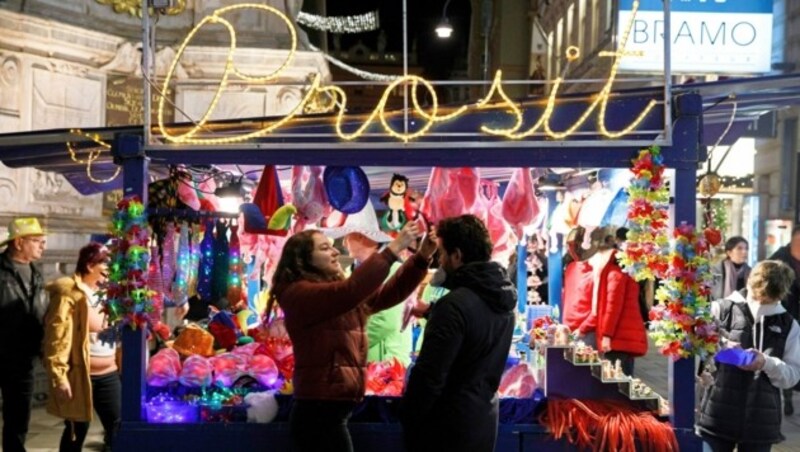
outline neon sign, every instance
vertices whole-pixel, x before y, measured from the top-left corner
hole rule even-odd
[[[506,106],[506,112],[514,118],[514,125],[499,129],[482,124],[481,132],[517,141],[532,136],[541,129],[549,138],[562,139],[572,135],[597,110],[598,133],[608,138],[617,138],[633,132],[659,102],[651,100],[630,124],[618,131],[608,130],[605,121],[607,105],[622,57],[641,54],[625,50],[639,3],[634,0],[631,16],[619,42],[618,51],[600,51],[599,57],[615,59],[602,90],[593,96],[592,101],[575,123],[561,131],[553,130],[549,122],[556,108],[558,91],[564,80],[564,72],[554,81],[544,111],[534,124],[525,129],[522,110],[508,96],[502,88],[502,71],[497,71],[487,96],[473,105],[466,105],[447,113],[441,111],[436,93],[430,82],[416,75],[408,75],[399,78],[386,87],[378,103],[353,132],[343,130],[347,101],[346,93],[338,85],[322,86],[319,73],[313,76],[302,99],[290,112],[278,120],[260,129],[235,136],[213,137],[196,136],[212,115],[232,75],[246,81],[264,83],[277,78],[290,64],[297,50],[297,34],[291,20],[281,11],[267,5],[257,4],[240,4],[219,8],[199,22],[189,33],[178,49],[164,80],[161,92],[166,93],[181,57],[197,32],[208,24],[218,24],[227,28],[230,38],[229,48],[224,71],[208,109],[189,130],[179,134],[173,133],[164,124],[165,97],[161,96],[158,105],[158,126],[163,138],[172,143],[207,145],[230,144],[268,135],[286,124],[302,112],[336,112],[334,127],[337,135],[344,141],[355,140],[364,135],[372,124],[379,122],[388,135],[405,142],[424,136],[434,124],[454,119],[470,110],[501,106]],[[286,25],[292,38],[288,56],[280,67],[266,76],[255,76],[242,73],[232,60],[236,47],[236,32],[232,24],[224,17],[227,13],[240,10],[254,10],[277,15]],[[393,129],[387,118],[386,104],[392,91],[403,86],[409,87],[413,114],[423,118],[424,122],[417,130],[404,132]],[[418,90],[420,86],[430,97],[431,102],[427,109],[420,105]],[[571,45],[566,52],[567,61],[573,61],[579,57],[581,50]],[[502,99],[500,103],[489,103],[496,96]],[[328,102],[319,101],[327,96]]]

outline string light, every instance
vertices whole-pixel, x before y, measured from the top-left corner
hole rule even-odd
[[[89,180],[95,183],[102,184],[108,183],[114,180],[120,173],[121,167],[117,166],[114,174],[107,178],[101,180],[93,176],[92,165],[100,156],[103,150],[110,150],[111,145],[102,140],[98,134],[88,134],[78,129],[71,129],[69,133],[87,138],[100,146],[100,148],[90,149],[86,160],[79,159],[73,145],[70,141],[66,141],[66,147],[72,161],[77,163],[86,165],[86,173]]]
[[[391,81],[396,80],[400,76],[380,74],[359,69],[349,65],[338,59],[326,53],[322,53],[323,57],[332,64],[363,79],[373,81]],[[308,47],[312,50],[317,52],[321,52],[321,50],[310,43],[307,43]]]
[[[602,51],[598,56],[614,58],[609,75],[604,86],[580,117],[570,126],[562,131],[553,131],[549,123],[555,110],[558,92],[565,79],[563,74],[556,79],[547,100],[545,108],[537,121],[527,130],[520,132],[524,119],[522,110],[505,92],[502,86],[502,71],[496,71],[488,96],[472,106],[463,106],[442,115],[437,96],[430,82],[416,75],[391,78],[362,71],[366,77],[385,77],[381,80],[392,81],[385,89],[377,105],[355,131],[345,132],[342,127],[347,104],[347,97],[344,90],[334,85],[322,86],[320,74],[314,75],[303,98],[289,113],[277,121],[255,131],[239,135],[219,137],[200,137],[196,136],[212,115],[227,84],[231,73],[244,80],[256,83],[263,83],[276,78],[287,68],[296,53],[297,35],[291,20],[282,12],[269,6],[249,3],[219,8],[199,22],[189,33],[178,49],[165,78],[162,93],[166,93],[179,61],[195,34],[207,24],[221,24],[227,28],[230,36],[228,55],[223,73],[216,91],[206,112],[189,130],[179,135],[171,134],[166,128],[163,121],[165,97],[160,95],[158,111],[158,124],[164,138],[172,143],[186,143],[203,145],[232,144],[267,135],[287,123],[301,112],[327,112],[337,108],[334,127],[337,135],[341,140],[350,141],[362,137],[374,122],[379,122],[387,135],[406,142],[424,135],[434,124],[457,118],[472,108],[481,109],[503,107],[516,120],[512,126],[503,129],[481,124],[481,131],[490,135],[503,136],[512,140],[518,140],[533,136],[543,125],[545,134],[551,138],[562,139],[574,134],[588,119],[598,106],[598,130],[601,135],[610,138],[617,138],[634,132],[659,102],[652,99],[629,125],[618,131],[609,131],[605,123],[607,106],[622,57],[643,54],[624,50],[640,4],[634,0],[631,17],[625,29],[617,51]],[[243,9],[254,9],[277,15],[290,29],[291,43],[289,53],[278,69],[263,77],[256,77],[242,73],[234,64],[233,57],[236,47],[236,32],[231,23],[220,16],[228,12]],[[394,130],[389,123],[389,119],[398,113],[386,113],[386,105],[392,92],[401,85],[410,87],[414,114],[424,119],[426,123],[416,131],[404,133]],[[427,111],[420,105],[417,88],[421,84],[430,94],[431,104]],[[566,50],[566,58],[569,63],[580,57],[580,48],[570,45]],[[334,101],[328,103],[320,103],[321,95],[326,95]],[[502,100],[498,103],[488,103],[495,95]]]
[[[341,34],[342,33],[360,33],[373,31],[378,29],[380,25],[378,12],[374,11],[364,14],[351,16],[337,17],[326,17],[300,12],[297,18],[297,23],[321,31]]]

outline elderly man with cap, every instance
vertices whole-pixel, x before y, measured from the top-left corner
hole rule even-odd
[[[394,358],[406,366],[410,363],[412,347],[412,330],[402,328],[405,303],[401,303],[393,307],[374,314],[369,317],[366,327],[368,346],[367,362],[377,362],[390,360]],[[372,206],[368,201],[362,210],[357,213],[348,215],[342,227],[324,229],[323,232],[332,239],[343,238],[343,245],[347,250],[350,257],[354,259],[353,268],[380,250],[382,245],[391,242],[392,238],[379,229],[377,217]],[[402,265],[396,261],[390,270],[389,277]]]
[[[45,233],[36,218],[16,218],[9,224],[7,240],[0,242],[0,247],[6,246],[6,250],[0,256],[0,362],[4,368],[0,375],[0,387],[2,391],[3,417],[2,450],[9,452],[26,451],[24,446],[29,424],[34,381],[33,368],[34,362],[41,354],[43,331],[43,319],[47,306],[47,298],[43,275],[33,263],[41,258],[46,244]]]

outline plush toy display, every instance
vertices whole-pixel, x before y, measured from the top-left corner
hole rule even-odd
[[[381,226],[383,230],[390,231],[397,231],[401,230],[408,220],[414,218],[414,210],[408,184],[408,178],[399,174],[393,174],[391,179],[389,191],[383,195],[380,199],[388,208],[386,212],[381,219]]]

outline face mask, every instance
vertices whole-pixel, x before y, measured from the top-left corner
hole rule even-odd
[[[438,268],[433,274],[429,283],[432,287],[440,287],[445,281],[447,276],[446,272],[442,268]]]

